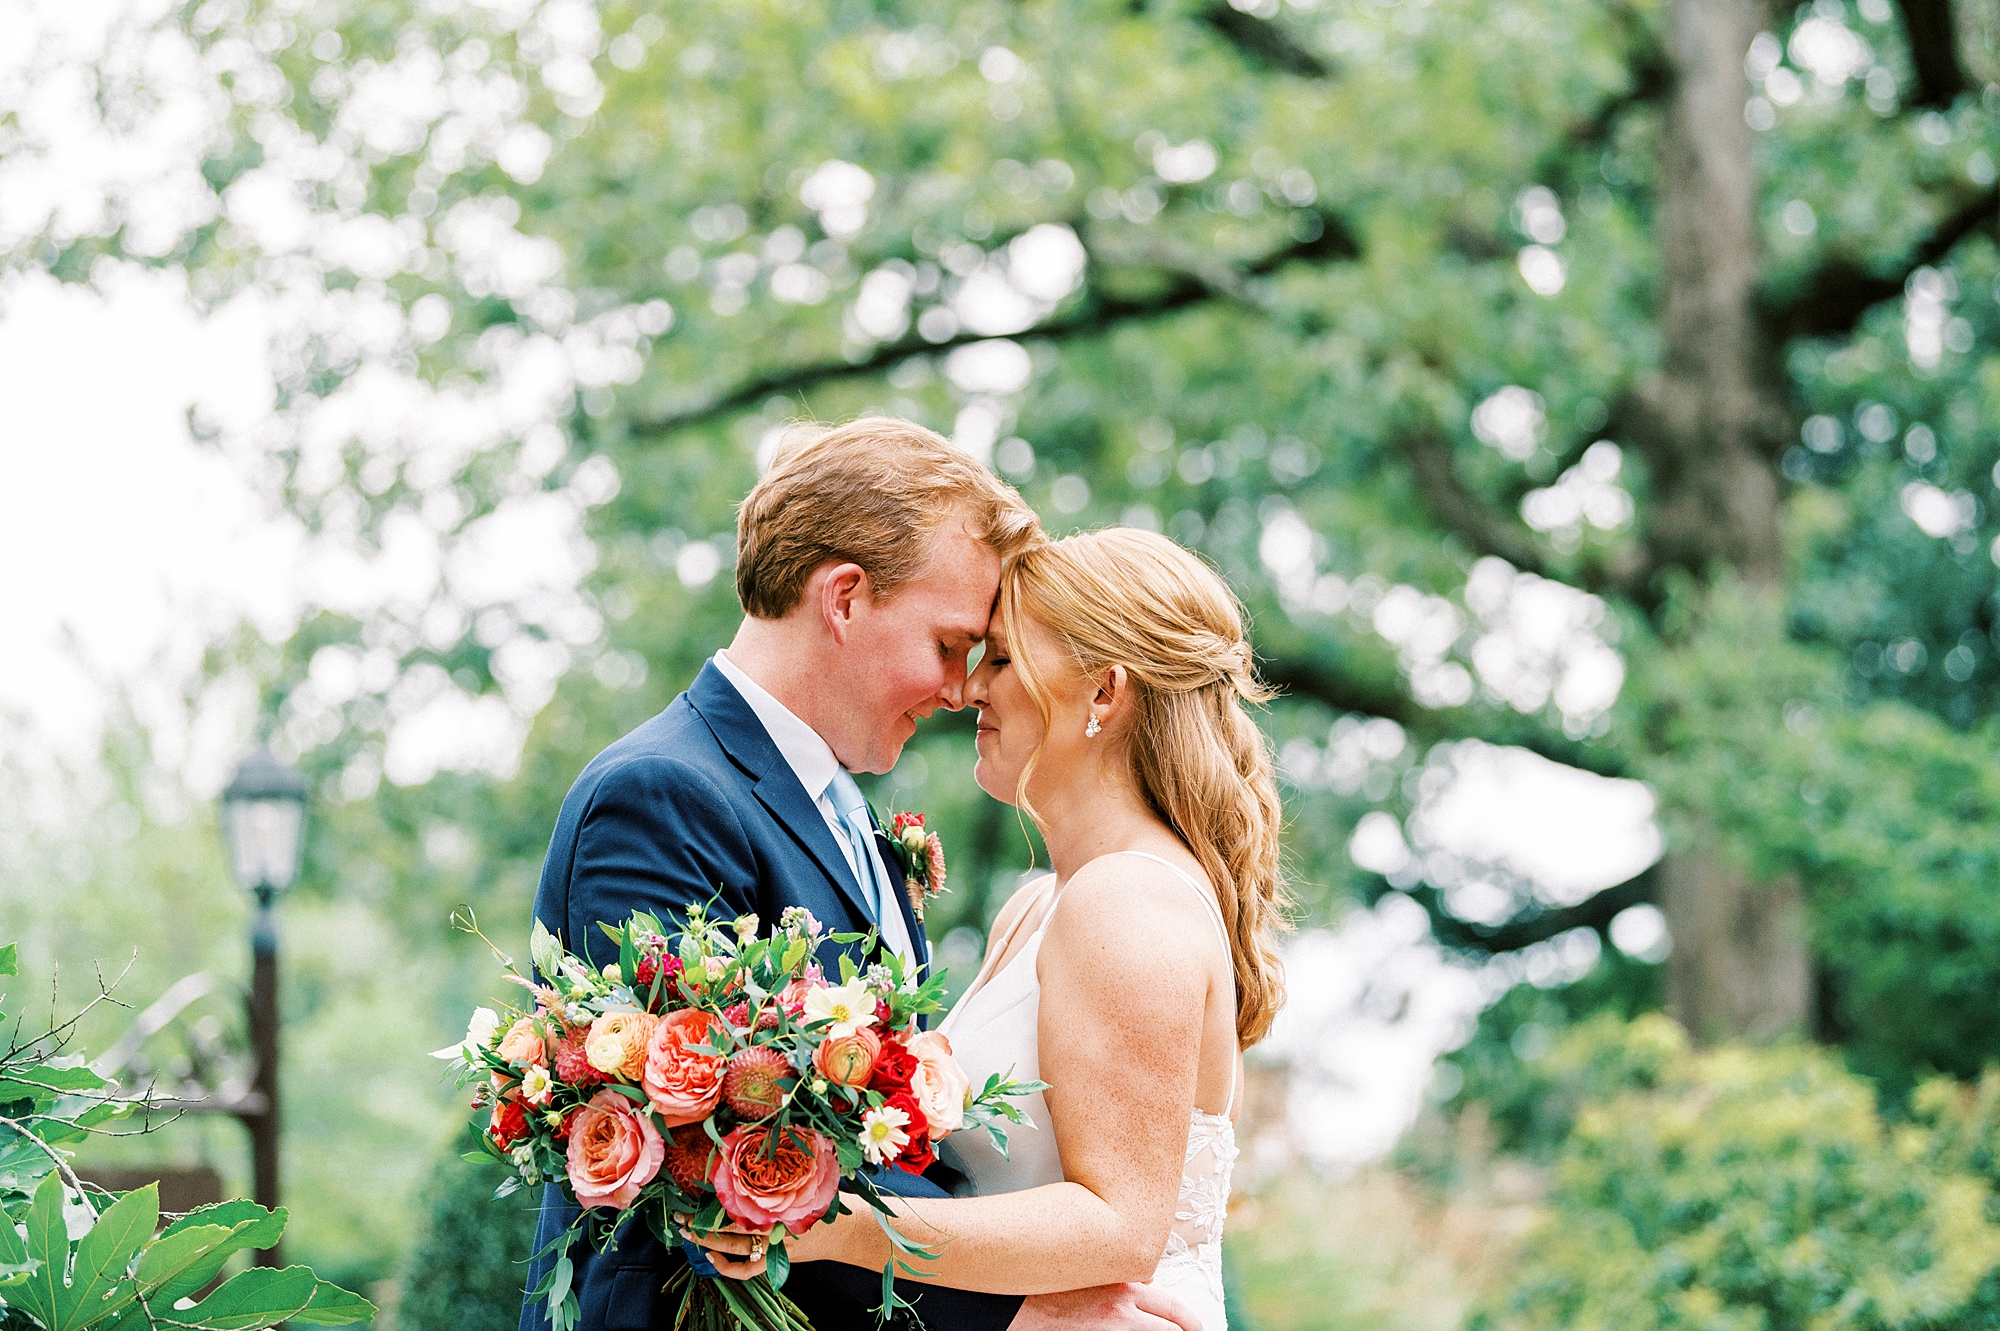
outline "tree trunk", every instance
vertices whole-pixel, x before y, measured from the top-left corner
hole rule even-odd
[[[1662,361],[1659,375],[1642,390],[1634,411],[1634,442],[1647,462],[1655,500],[1644,537],[1654,568],[1681,567],[1700,575],[1728,570],[1754,587],[1775,588],[1783,575],[1775,462],[1789,440],[1790,414],[1780,356],[1757,311],[1758,197],[1753,137],[1744,117],[1749,90],[1743,60],[1763,18],[1756,0],[1669,0],[1667,42],[1672,85],[1664,112],[1659,208],[1662,255]],[[1810,1010],[1811,972],[1798,883],[1757,883],[1721,862],[1707,845],[1675,846],[1662,866],[1663,904],[1674,939],[1669,1006],[1697,1039],[1756,1038],[1806,1028]]]
[[[1789,412],[1781,364],[1757,309],[1758,239],[1754,144],[1743,110],[1750,93],[1742,64],[1761,12],[1753,0],[1670,0],[1668,41],[1672,86],[1665,110],[1658,221],[1662,252],[1662,370],[1644,390],[1637,444],[1649,464],[1656,500],[1645,535],[1655,567],[1684,567],[1699,574],[1723,564],[1754,585],[1773,586],[1782,574],[1774,461],[1787,440]]]
[[[1812,971],[1806,941],[1803,894],[1795,877],[1759,883],[1705,852],[1672,853],[1660,866],[1661,904],[1670,922],[1675,947],[1669,961],[1668,996],[1670,1010],[1699,1043],[1731,1038],[1763,1039],[1811,1030]]]

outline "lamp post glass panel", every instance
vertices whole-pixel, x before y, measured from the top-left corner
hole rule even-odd
[[[274,1210],[280,1203],[279,1168],[280,1120],[278,1090],[279,1049],[277,956],[278,940],[272,905],[277,895],[297,879],[302,856],[306,787],[301,776],[262,745],[243,761],[222,796],[224,829],[228,842],[232,867],[239,884],[254,895],[259,905],[252,927],[253,976],[248,1011],[258,1103],[241,1115],[252,1136],[255,1201]],[[276,1246],[257,1254],[260,1265],[282,1265]]]

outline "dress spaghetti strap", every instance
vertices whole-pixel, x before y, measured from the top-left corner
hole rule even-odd
[[[1188,886],[1205,905],[1212,921],[1215,925],[1226,955],[1231,953],[1230,940],[1212,889],[1206,888],[1185,871],[1159,855],[1139,850],[1126,850],[1113,853],[1130,855],[1148,859],[1166,868]],[[1230,1090],[1222,1117],[1227,1117],[1234,1109],[1236,1101],[1238,1056],[1233,1049],[1230,1061]]]
[[[1039,898],[1033,898],[1026,902],[997,947],[989,947],[984,961],[972,984],[958,1001],[961,1005],[975,993],[983,988],[994,972],[999,959],[1007,953],[1038,903]],[[1035,932],[1040,933],[1046,926],[1053,913],[1049,911]],[[1055,886],[1055,878],[1052,874],[1039,881]]]

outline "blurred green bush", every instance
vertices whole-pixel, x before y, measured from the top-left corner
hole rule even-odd
[[[397,1316],[398,1331],[515,1331],[521,1314],[527,1259],[532,1251],[539,1189],[495,1201],[493,1193],[503,1174],[460,1159],[460,1153],[472,1147],[469,1137],[455,1143],[433,1169],[424,1191],[431,1199],[427,1222],[403,1274]]]
[[[1544,1217],[1524,1243],[1517,1279],[1472,1314],[1468,1331],[1643,1331],[1690,1328],[1717,1331],[1811,1328],[1815,1331],[1967,1331],[1997,1325],[1995,1269],[1999,1266],[2000,1076],[1991,1074],[1973,1090],[1941,1078],[1917,1089],[1909,1119],[1891,1124],[1880,1115],[1872,1083],[1848,1071],[1834,1053],[1806,1045],[1692,1051],[1679,1027],[1658,1014],[1627,1022],[1606,1014],[1575,1026],[1538,1063],[1536,1074],[1556,1111],[1541,1126],[1568,1136],[1557,1153]]]

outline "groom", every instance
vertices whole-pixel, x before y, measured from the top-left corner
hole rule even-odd
[[[608,747],[587,766],[563,801],[535,902],[536,919],[597,965],[616,959],[597,923],[621,923],[637,908],[669,919],[715,897],[721,919],[754,913],[769,926],[787,907],[804,906],[831,931],[879,930],[885,942],[912,960],[929,963],[929,946],[894,867],[879,854],[875,821],[850,772],[888,773],[923,716],[961,706],[969,654],[987,630],[1003,558],[1039,537],[1036,519],[1017,494],[935,433],[905,421],[871,418],[791,438],[739,509],[736,585],[746,616],[734,639],[666,710]],[[1018,1298],[904,1283],[920,1318],[935,1331],[1043,1331],[1084,1327],[1164,1331],[1174,1322],[1201,1331],[1175,1300],[1138,1285]],[[581,1331],[666,1331],[674,1317],[661,1286],[685,1259],[647,1234],[628,1234],[608,1253],[573,1252]],[[828,1262],[796,1266],[785,1289],[821,1331],[874,1326],[880,1275]],[[546,1191],[536,1239],[538,1251],[574,1219],[575,1209],[552,1184]],[[901,1175],[883,1185],[910,1195],[942,1195],[934,1183]],[[546,1303],[528,1300],[520,1331],[547,1331]],[[530,1268],[529,1288],[540,1282],[547,1259]]]

